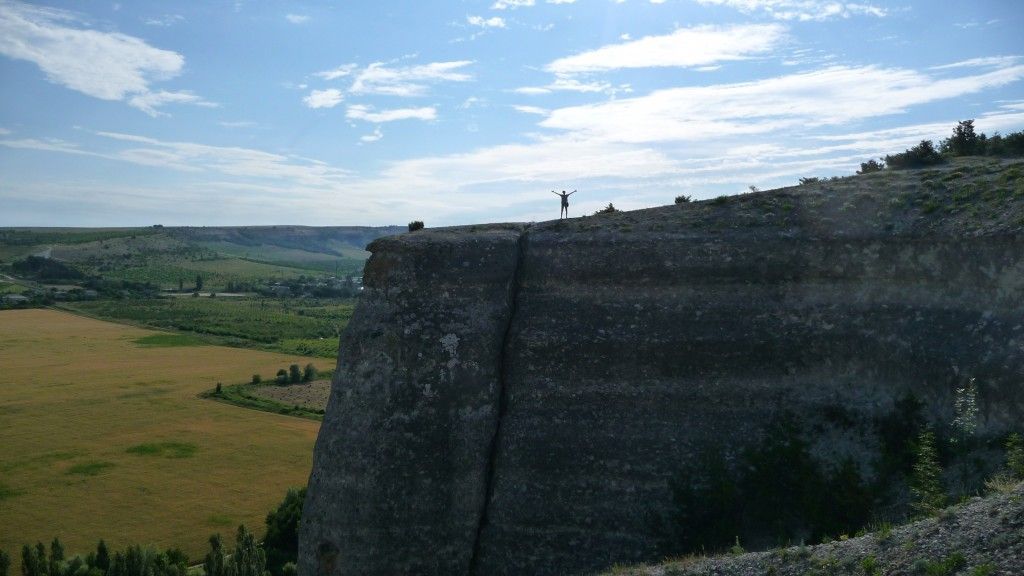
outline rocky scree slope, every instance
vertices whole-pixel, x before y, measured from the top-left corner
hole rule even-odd
[[[968,494],[999,464],[998,440],[1021,425],[1024,409],[1024,162],[966,158],[937,169],[879,173],[727,198],[531,225],[511,224],[425,230],[374,241],[364,275],[365,294],[342,340],[329,406],[318,440],[301,529],[299,568],[302,575],[530,575],[590,573],[618,563],[656,560],[704,537],[677,519],[681,494],[693,496],[713,482],[701,460],[711,453],[726,476],[741,478],[757,467],[748,460],[783,430],[805,473],[875,490],[868,497],[886,502],[877,515],[896,513],[908,494],[898,466],[906,446],[893,444],[893,424],[916,419],[950,431],[957,389],[972,377],[978,383],[973,448],[947,463],[947,485]],[[815,528],[792,517],[780,534],[768,516],[753,525],[740,513],[735,530],[749,547],[813,538]],[[769,514],[790,508],[768,494]]]
[[[972,498],[968,502],[945,510],[938,516],[893,529],[817,546],[797,546],[769,551],[708,558],[692,557],[650,566],[619,567],[607,572],[603,576],[788,576],[877,575],[906,576],[938,574],[942,575],[1013,576],[1024,574],[1024,484],[1019,484],[1012,491],[983,498]]]

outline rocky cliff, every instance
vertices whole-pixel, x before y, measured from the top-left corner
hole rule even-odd
[[[914,398],[922,420],[953,435],[955,391],[974,378],[978,411],[971,414],[971,437],[996,439],[1020,424],[1024,411],[1024,183],[1022,162],[960,161],[941,170],[883,173],[710,201],[531,225],[495,225],[421,231],[374,241],[364,275],[366,292],[340,344],[339,367],[315,453],[300,541],[300,572],[304,575],[481,575],[584,574],[620,563],[654,559],[664,554],[681,497],[705,471],[693,465],[711,451],[732,475],[743,473],[782,420],[794,420],[793,440],[827,476],[842,467],[854,481],[876,486],[894,457],[887,435],[904,399]],[[947,480],[967,491],[982,473],[999,458],[991,442],[978,441],[954,463],[959,472]]]

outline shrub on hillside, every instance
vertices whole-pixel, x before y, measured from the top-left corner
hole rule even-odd
[[[275,382],[279,385],[285,385],[289,383],[289,377],[288,372],[284,369],[279,369],[276,375]]]
[[[912,506],[917,513],[923,516],[934,515],[946,505],[946,495],[942,485],[941,476],[942,471],[939,462],[934,433],[926,428],[918,437],[917,443],[916,458],[910,483],[911,491],[915,499]]]
[[[614,213],[618,211],[611,202],[607,206],[598,210],[593,214],[596,215]]]
[[[931,140],[922,140],[918,145],[903,152],[891,155],[887,155],[884,160],[890,169],[907,169],[920,168],[944,163],[945,161],[941,154],[936,150]]]
[[[1007,461],[1007,466],[1013,476],[1020,480],[1024,480],[1024,439],[1020,434],[1014,433],[1009,436],[1006,443]]]
[[[421,221],[413,221],[408,224],[408,228],[409,232],[413,232],[424,228],[424,223]]]
[[[880,162],[873,159],[868,161],[860,164],[860,169],[856,174],[865,174],[877,172],[882,171],[885,167],[885,162]]]
[[[675,204],[679,204],[688,203],[692,201],[692,197],[688,195],[680,195],[675,198]]]
[[[974,120],[965,120],[959,122],[953,131],[952,136],[942,141],[940,145],[940,149],[944,154],[948,154],[954,156],[963,156],[984,154],[985,150],[985,137],[983,133],[980,137],[974,132]]]
[[[299,383],[302,379],[302,372],[297,364],[292,364],[289,368],[289,381],[292,383]]]

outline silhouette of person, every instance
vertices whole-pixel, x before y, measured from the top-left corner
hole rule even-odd
[[[568,208],[569,204],[568,197],[575,193],[576,189],[571,192],[567,193],[564,190],[560,193],[553,191],[551,192],[561,197],[561,202],[560,219],[564,218],[568,218]]]

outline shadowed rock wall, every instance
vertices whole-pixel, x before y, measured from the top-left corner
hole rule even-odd
[[[1007,227],[968,235],[869,206],[871,219],[849,212],[839,225],[825,225],[835,213],[827,202],[777,194],[536,225],[430,230],[376,241],[365,273],[366,293],[342,341],[338,373],[317,447],[302,525],[299,569],[303,575],[409,574],[478,575],[586,574],[618,562],[658,559],[657,519],[672,511],[671,481],[685,462],[709,444],[737,451],[758,439],[770,419],[784,410],[796,414],[815,431],[812,451],[824,463],[853,459],[867,476],[879,443],[872,428],[856,424],[886,413],[907,391],[926,401],[926,415],[935,422],[952,419],[952,390],[970,376],[979,381],[980,433],[999,433],[1024,417],[1024,289],[1024,242]],[[839,427],[828,415],[839,409],[855,422]],[[779,202],[791,207],[780,217]]]

